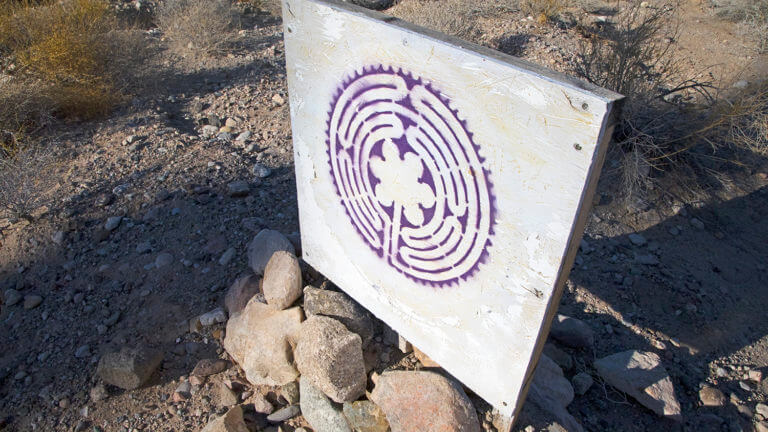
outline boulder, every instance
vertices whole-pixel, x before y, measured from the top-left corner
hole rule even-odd
[[[474,408],[461,387],[455,382],[435,372],[423,371],[389,371],[380,376],[371,396],[372,401],[376,403],[385,413],[393,432],[428,431],[457,432],[480,432],[481,428]]]
[[[727,400],[726,396],[719,389],[707,386],[705,386],[699,390],[699,397],[701,401],[703,406],[710,407],[714,407],[723,406],[726,404]],[[768,412],[764,413],[768,415]]]
[[[630,350],[608,356],[595,361],[594,365],[598,373],[607,383],[631,396],[643,405],[653,411],[658,415],[670,418],[677,421],[682,421],[681,408],[675,394],[673,385],[668,373],[662,365],[659,356],[655,353]]]
[[[270,259],[275,252],[280,251],[286,251],[295,254],[295,250],[292,244],[284,235],[277,231],[266,229],[260,231],[248,245],[247,250],[248,262],[253,271],[258,275],[262,275]]]
[[[373,402],[366,400],[344,403],[343,412],[351,428],[356,432],[387,432],[391,429],[383,411]]]
[[[300,266],[298,260],[291,252],[281,251],[277,251],[272,256],[264,270],[264,276],[262,288],[267,303],[279,309],[284,309],[288,307],[302,295],[302,279]]]
[[[303,376],[300,379],[300,406],[302,414],[315,432],[352,432],[342,412],[341,406],[333,403],[321,390],[314,386],[307,377]]]
[[[229,319],[223,344],[225,349],[242,368],[249,382],[255,385],[267,385],[276,386],[283,385],[295,380],[299,375],[292,363],[291,348],[296,342],[303,317],[302,309],[297,307],[281,311],[252,298],[243,310]]]
[[[212,358],[213,359],[203,359],[197,362],[197,363],[190,375],[200,377],[205,377],[222,372],[227,369],[227,362],[224,360]]]
[[[127,390],[136,389],[146,382],[163,360],[163,353],[146,347],[132,348],[125,347],[118,352],[108,353],[101,358],[97,369],[97,374],[107,383]]]
[[[588,348],[594,346],[594,332],[586,323],[578,319],[562,315],[558,315],[551,325],[550,333],[553,338],[566,345],[573,348]]]
[[[374,327],[373,322],[368,313],[364,308],[347,295],[341,292],[320,289],[310,286],[304,287],[304,304],[305,312],[309,315],[319,315],[331,317],[339,321],[343,324],[351,331],[357,334],[361,337],[364,347],[368,344],[373,337],[374,331]]]
[[[364,394],[367,379],[363,357],[362,344],[360,336],[351,332],[340,322],[328,317],[316,315],[308,318],[301,326],[301,334],[295,351],[295,355],[298,368],[316,386],[335,402],[342,403],[355,400]]]
[[[227,411],[224,415],[211,420],[201,432],[250,432],[247,427],[243,418],[243,410],[241,405],[237,405]]]
[[[583,429],[579,422],[565,409],[572,401],[574,397],[574,391],[572,385],[564,376],[561,368],[551,359],[547,356],[542,354],[537,365],[528,393],[527,401],[536,405],[539,409],[548,414],[568,431],[581,432]]]
[[[225,306],[230,316],[240,312],[247,304],[252,297],[260,292],[260,288],[261,278],[253,274],[250,274],[239,277],[230,287],[225,296]]]

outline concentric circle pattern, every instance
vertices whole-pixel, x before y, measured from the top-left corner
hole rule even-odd
[[[493,230],[494,206],[490,177],[466,124],[450,106],[447,97],[419,78],[400,70],[370,66],[342,84],[332,102],[328,120],[327,141],[331,173],[342,205],[362,239],[387,263],[410,278],[423,284],[442,286],[467,278],[474,273],[486,256]]]

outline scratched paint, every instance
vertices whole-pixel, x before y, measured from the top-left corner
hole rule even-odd
[[[283,0],[287,70],[302,241],[304,259],[504,414],[514,415],[548,316],[581,235],[574,227],[590,200],[586,186],[595,179],[602,160],[604,123],[618,95],[582,86],[562,76],[498,54],[479,53],[444,38],[380,19],[381,15],[364,12],[346,4],[323,0]],[[471,236],[487,238],[476,257],[438,275],[419,273],[398,263],[399,247],[392,247],[393,238],[451,216],[449,211],[435,218],[437,204],[455,198],[437,187],[437,182],[453,170],[471,184],[485,184],[486,200],[474,200],[475,216],[485,224],[482,229],[462,227]],[[389,78],[406,82],[379,113],[389,129],[355,160],[354,141],[333,143],[331,126],[335,103],[351,82],[372,72],[386,70]],[[403,101],[418,83],[431,89],[420,96],[432,96],[434,105],[444,107],[444,120],[460,122],[451,130],[471,136],[471,143],[449,147],[451,151],[468,150],[478,160],[440,169],[427,151],[420,153],[409,144],[407,130],[421,121]],[[333,169],[332,157],[342,160],[343,169]],[[398,207],[401,228],[392,229]],[[368,223],[358,216],[356,222],[350,214],[368,215]],[[432,148],[449,149],[441,142]],[[440,258],[437,265],[451,260]]]

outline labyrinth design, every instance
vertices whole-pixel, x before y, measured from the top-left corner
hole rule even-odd
[[[494,224],[494,200],[490,178],[466,124],[450,106],[449,99],[427,82],[404,71],[380,66],[365,68],[343,83],[332,101],[328,119],[327,140],[330,169],[340,201],[352,223],[364,241],[391,266],[419,283],[436,286],[448,285],[471,276],[487,255]]]

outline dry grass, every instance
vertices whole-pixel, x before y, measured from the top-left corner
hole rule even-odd
[[[42,149],[37,148],[29,150],[21,151],[12,157],[0,159],[0,214],[4,214],[12,219],[23,219],[34,223],[36,211],[46,203],[47,197],[46,193],[48,176],[40,175],[52,164],[53,159],[49,153]]]
[[[413,0],[400,2],[386,12],[405,21],[453,36],[472,41],[477,41],[479,31],[476,20],[479,13],[482,1],[478,3],[461,0]]]
[[[206,54],[215,54],[220,52],[230,44],[233,38],[233,32],[236,28],[238,23],[237,14],[230,0],[168,0],[158,7],[158,23],[165,34],[177,49]]]
[[[559,15],[563,10],[565,6],[564,0],[520,0],[519,5],[521,11],[525,14],[533,17],[541,24],[556,20]]]
[[[768,0],[711,0],[710,2],[718,14],[722,17],[740,23],[744,34],[754,39],[757,45],[757,50],[761,53],[768,52]]]

